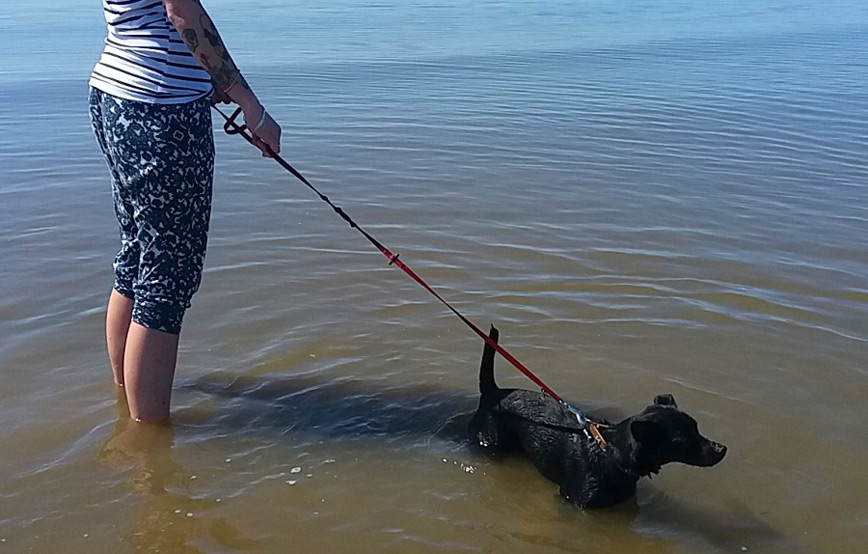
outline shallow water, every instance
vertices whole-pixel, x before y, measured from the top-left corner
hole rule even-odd
[[[0,191],[0,373],[0,542],[5,552],[584,552],[862,552],[868,539],[868,375],[868,248],[867,150],[868,146],[868,10],[855,0],[813,4],[780,1],[680,2],[332,2],[324,6],[268,1],[257,15],[235,3],[211,0],[210,11],[250,80],[285,130],[284,151],[296,166],[471,319],[501,328],[503,344],[559,393],[600,416],[618,418],[638,411],[660,392],[671,392],[710,437],[729,445],[728,457],[714,469],[667,466],[654,481],[642,481],[636,502],[588,514],[560,503],[556,489],[520,458],[495,463],[469,450],[462,433],[475,404],[480,341],[311,194],[236,138],[217,134],[218,162],[211,239],[204,282],[184,323],[171,429],[151,430],[131,426],[116,401],[102,340],[102,326],[117,238],[103,165],[86,121],[86,77],[98,54],[103,31],[98,5],[72,5],[38,20],[27,2],[0,17],[6,74],[0,88],[0,153],[5,181]],[[500,359],[497,376],[503,385],[533,387]],[[44,31],[62,32],[71,21],[81,30],[64,44]]]

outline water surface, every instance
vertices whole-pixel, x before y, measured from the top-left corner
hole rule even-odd
[[[730,446],[724,463],[707,470],[673,466],[641,485],[635,503],[586,514],[561,503],[556,489],[520,458],[495,463],[468,449],[462,431],[475,406],[480,341],[310,193],[238,139],[220,134],[212,231],[204,281],[184,324],[171,428],[152,432],[129,425],[112,387],[101,333],[117,238],[106,173],[87,123],[86,80],[104,34],[98,3],[60,2],[56,11],[36,19],[37,6],[17,1],[0,19],[5,71],[0,90],[2,185],[0,192],[0,411],[0,548],[12,552],[490,552],[861,552],[868,541],[868,374],[868,249],[868,129],[868,10],[858,1],[605,2],[264,2],[259,8],[213,0],[207,6],[247,76],[285,130],[284,151],[297,167],[475,322],[499,325],[504,345],[562,395],[600,415],[616,419],[640,410],[657,394],[670,391],[706,434]],[[505,386],[533,386],[500,360],[497,377]]]

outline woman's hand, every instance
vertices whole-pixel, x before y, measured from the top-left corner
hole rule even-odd
[[[272,157],[271,153],[278,154],[280,151],[280,141],[282,130],[273,118],[268,114],[263,106],[257,103],[256,107],[250,108],[242,108],[244,115],[245,124],[253,135],[253,144],[262,151],[264,157]]]

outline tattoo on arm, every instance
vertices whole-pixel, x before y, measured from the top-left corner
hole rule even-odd
[[[204,36],[215,49],[216,50],[221,49],[225,51],[223,47],[222,41],[216,29],[208,16],[204,14],[200,17],[200,23],[202,27]]]
[[[237,86],[246,91],[252,92],[251,88],[232,59],[210,16],[202,9],[197,18],[193,17],[187,20],[180,18],[172,18],[172,23],[179,29],[183,42],[211,77],[215,87],[223,92]],[[202,5],[198,0],[194,0],[196,4]]]
[[[210,17],[203,13],[199,19],[203,37],[211,47],[217,59],[213,59],[206,54],[201,55],[202,62],[211,76],[216,87],[223,92],[236,85],[240,85],[245,89],[250,90],[249,86],[232,59]]]
[[[227,67],[227,64],[224,64],[214,70],[211,75],[214,82],[220,90],[227,90],[242,80],[240,73],[235,67]]]
[[[187,28],[183,31],[182,38],[187,46],[191,53],[195,53],[199,46],[199,41],[198,36],[195,30]]]

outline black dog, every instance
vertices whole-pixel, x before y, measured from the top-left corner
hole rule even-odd
[[[499,389],[494,380],[494,348],[485,344],[480,373],[480,404],[470,423],[470,439],[490,453],[499,453],[518,450],[526,454],[544,476],[560,486],[560,493],[569,501],[583,508],[596,508],[610,506],[634,497],[638,479],[658,472],[665,463],[679,462],[695,466],[714,466],[726,455],[726,446],[707,439],[700,434],[695,419],[678,409],[672,395],[658,395],[652,404],[639,414],[615,423],[591,418],[543,393],[517,389]],[[493,326],[489,337],[496,342],[500,333]]]

